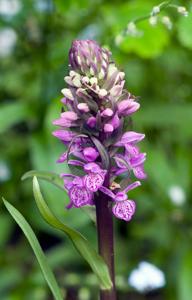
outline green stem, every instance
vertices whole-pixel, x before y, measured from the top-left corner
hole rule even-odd
[[[113,232],[113,219],[110,207],[109,208],[110,201],[104,194],[100,193],[99,194],[95,200],[96,207],[97,225],[98,238],[99,252],[100,254],[103,258],[108,266],[111,278],[113,283],[113,288],[109,291],[100,290],[100,300],[116,300],[115,278],[114,271],[114,244],[113,237],[114,239]]]

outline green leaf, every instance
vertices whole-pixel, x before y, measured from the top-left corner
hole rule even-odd
[[[187,300],[191,299],[192,291],[191,279],[192,277],[192,254],[190,250],[186,251],[185,252],[182,259],[181,260],[181,264],[180,269],[178,273],[178,281],[179,279],[178,286],[178,300]]]
[[[151,127],[162,128],[169,128],[171,125],[171,129],[174,130],[176,129],[176,134],[171,138],[177,139],[181,136],[186,137],[191,137],[192,135],[190,123],[192,112],[192,104],[185,104],[181,105],[177,104],[168,104],[164,105],[160,104],[155,104],[157,105],[152,105],[144,107],[140,112],[134,116],[134,122],[140,126],[151,128]]]
[[[35,235],[35,234],[29,224],[17,209],[4,199],[3,200],[4,204],[9,212],[20,227],[24,233],[30,244],[35,254],[40,266],[44,276],[56,300],[62,300],[63,298],[59,287],[57,283],[54,275],[47,262],[45,254],[44,254],[40,245]]]
[[[192,49],[192,16],[192,12],[190,12],[187,18],[183,17],[181,17],[178,23],[178,37],[182,45],[186,46],[187,48]]]
[[[39,178],[47,181],[51,183],[61,189],[64,190],[63,181],[61,177],[57,174],[52,172],[44,171],[40,171],[32,170],[27,172],[22,176],[21,180],[24,180],[35,176]]]
[[[108,154],[106,150],[103,145],[102,145],[98,139],[92,136],[91,139],[96,147],[101,157],[102,163],[104,168],[107,169],[109,168],[110,163],[110,159]]]
[[[121,50],[125,53],[135,53],[140,56],[144,58],[148,58],[155,57],[159,56],[163,51],[166,46],[168,45],[169,41],[169,37],[166,30],[162,25],[158,25],[154,27],[153,27],[149,24],[146,22],[142,22],[144,23],[139,24],[138,29],[140,31],[140,35],[138,36],[126,36],[122,42],[119,46],[120,50]]]
[[[91,246],[85,237],[75,230],[66,225],[55,217],[45,202],[41,193],[37,178],[34,176],[33,183],[33,190],[36,203],[42,216],[48,224],[62,231],[69,237],[76,248],[81,255],[88,263],[94,272],[97,276],[99,280],[100,285],[102,289],[111,289],[112,284],[107,266],[103,260],[103,258],[97,254],[97,253]]]
[[[2,133],[8,129],[15,124],[24,120],[28,117],[29,113],[29,111],[26,106],[22,103],[13,103],[9,104],[4,104],[0,106],[0,125],[1,123],[0,129],[0,133]]]
[[[64,191],[63,181],[59,175],[55,173],[46,171],[40,171],[32,170],[27,172],[22,176],[21,180],[25,180],[29,178],[31,178],[35,176],[38,178],[42,179],[51,183],[60,189]],[[95,209],[92,207],[86,206],[88,207],[82,207],[81,209],[95,224],[96,222]]]

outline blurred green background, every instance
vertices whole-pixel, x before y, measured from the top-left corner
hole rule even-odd
[[[192,168],[191,164],[192,122],[192,22],[191,1],[175,1],[174,4],[185,5],[190,12],[187,18],[179,15],[173,8],[161,13],[157,25],[152,27],[147,20],[138,25],[141,35],[136,37],[127,36],[122,43],[117,43],[119,34],[126,26],[129,21],[150,12],[152,8],[159,1],[83,0],[0,0],[0,180],[1,194],[22,212],[35,231],[63,290],[67,299],[97,299],[97,287],[95,277],[90,274],[90,269],[63,234],[52,230],[41,218],[33,200],[31,180],[21,182],[21,176],[27,171],[33,169],[61,172],[66,166],[56,164],[56,160],[62,152],[62,145],[51,135],[53,119],[58,117],[61,108],[60,101],[61,96],[60,91],[64,86],[63,77],[68,73],[68,51],[73,39],[95,39],[101,44],[109,47],[113,53],[113,58],[126,74],[127,87],[130,92],[141,97],[141,108],[133,118],[133,127],[135,131],[145,132],[146,138],[141,146],[148,156],[146,164],[148,179],[141,188],[130,193],[130,198],[135,199],[137,203],[137,212],[132,222],[128,223],[115,220],[116,238],[116,268],[118,292],[118,299],[140,300],[145,299],[192,300],[192,230],[191,187]],[[0,202],[0,300],[43,300],[52,299],[32,251],[25,238]],[[57,215],[67,223],[85,234],[96,248],[96,235],[95,226],[83,212],[75,209],[67,213],[64,208],[68,200],[66,194],[48,184],[41,182],[47,201]],[[165,285],[159,289],[146,288],[142,294],[128,285],[128,275],[143,261],[149,262],[163,271],[165,278]],[[168,15],[173,23],[172,30],[167,29],[161,22],[163,16]]]

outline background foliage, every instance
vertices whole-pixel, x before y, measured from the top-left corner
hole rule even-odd
[[[62,145],[50,134],[53,128],[51,121],[58,116],[60,109],[60,91],[64,86],[63,77],[68,73],[68,50],[73,39],[93,38],[112,49],[114,59],[126,74],[127,87],[133,94],[141,96],[141,110],[133,117],[133,128],[137,131],[145,132],[147,137],[141,148],[148,153],[146,168],[148,179],[141,188],[130,193],[130,197],[137,200],[137,212],[133,221],[129,224],[116,220],[116,268],[119,299],[127,299],[127,292],[134,299],[146,299],[191,300],[192,254],[191,170],[191,150],[192,134],[191,130],[192,108],[191,100],[192,90],[192,11],[186,19],[171,10],[161,15],[170,14],[174,26],[170,32],[160,21],[154,28],[146,20],[138,25],[144,34],[140,37],[128,37],[120,44],[115,43],[116,36],[123,30],[131,19],[147,14],[159,2],[151,0],[144,1],[90,0],[30,0],[20,2],[20,10],[12,16],[0,12],[0,166],[0,176],[1,194],[20,210],[35,230],[64,291],[70,300],[77,292],[80,299],[96,299],[97,290],[95,277],[90,274],[90,269],[73,248],[72,244],[60,233],[53,230],[42,220],[33,200],[31,181],[21,182],[20,178],[26,171],[33,169],[60,172],[66,167],[54,163],[62,151]],[[24,237],[1,203],[0,218],[0,300],[38,300],[51,299],[44,280],[39,270],[33,254]],[[67,212],[64,208],[68,200],[66,194],[56,188],[42,182],[43,190],[51,208],[65,223],[83,232],[96,247],[95,227],[86,214],[76,209]],[[132,269],[136,267],[140,261],[147,261],[154,264],[164,271],[167,283],[163,289],[144,295],[132,291],[127,281],[128,276]],[[16,42],[11,52],[3,53],[4,42],[1,38],[2,31],[13,30]],[[186,5],[190,12],[191,1],[179,1],[180,5]]]

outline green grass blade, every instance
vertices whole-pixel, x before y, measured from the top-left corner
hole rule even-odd
[[[41,268],[43,274],[50,288],[55,299],[56,300],[63,300],[63,298],[61,292],[54,275],[48,264],[45,254],[44,254],[40,245],[30,225],[29,224],[18,210],[8,202],[4,199],[3,200],[4,204],[7,209],[16,222],[20,227],[28,240],[35,254]]]

